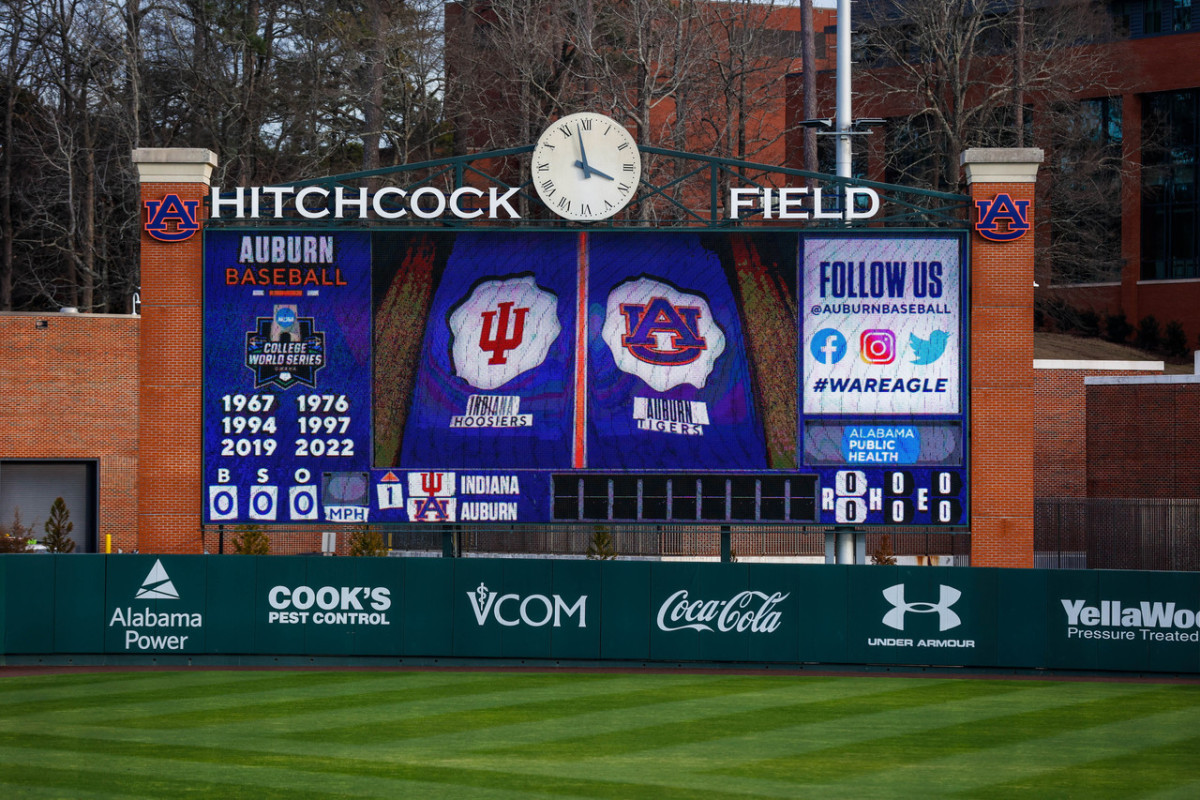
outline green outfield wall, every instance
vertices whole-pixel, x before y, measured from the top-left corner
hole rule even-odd
[[[1200,673],[1200,575],[1189,573],[745,564],[503,559],[82,555],[0,555],[0,656],[230,656],[389,657],[576,661],[915,665]]]

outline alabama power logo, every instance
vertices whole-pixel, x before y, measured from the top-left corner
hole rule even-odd
[[[198,200],[182,201],[177,194],[168,194],[161,200],[148,200],[144,203],[147,213],[147,220],[143,228],[151,237],[164,242],[180,242],[191,238],[199,229],[197,218]]]
[[[608,297],[602,338],[608,346],[618,369],[641,378],[655,391],[662,392],[686,383],[702,389],[725,347],[725,335],[714,320],[710,307],[703,297],[681,291],[663,282],[645,276],[617,286]]]
[[[561,331],[557,313],[558,301],[555,295],[539,287],[532,276],[482,281],[451,313],[448,320],[452,338],[451,353],[455,374],[477,389],[492,390],[541,365]]]
[[[998,242],[1010,242],[1019,239],[1029,231],[1030,227],[1028,212],[1030,200],[1014,200],[1006,193],[1001,193],[992,200],[976,200],[978,215],[974,229],[985,239]]]

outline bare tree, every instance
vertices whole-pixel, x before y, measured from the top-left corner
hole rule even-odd
[[[3,138],[0,145],[3,149],[0,165],[0,237],[3,241],[0,257],[0,310],[11,310],[13,306],[13,288],[15,253],[14,241],[17,231],[14,209],[15,174],[18,164],[17,119],[27,115],[32,97],[21,85],[28,77],[29,68],[47,30],[39,18],[41,3],[14,0],[0,7],[0,33],[4,41],[2,70],[5,78],[3,99],[4,105]]]
[[[872,0],[855,22],[861,38],[861,52],[855,55],[868,69],[859,72],[856,87],[865,104],[864,113],[903,118],[889,149],[890,166],[897,175],[940,189],[958,190],[961,180],[958,159],[964,149],[976,146],[1021,146],[1029,143],[1027,105],[1032,104],[1046,134],[1051,129],[1046,111],[1086,90],[1118,86],[1117,66],[1088,44],[1104,40],[1112,32],[1112,21],[1101,3],[1090,0],[1058,0],[1027,9],[1024,2],[996,3],[986,0]]]
[[[580,36],[572,3],[549,0],[487,0],[456,4],[453,19],[447,18],[447,47],[455,53],[454,63],[446,65],[450,87],[448,100],[455,110],[456,147],[460,152],[517,146],[531,143],[546,123],[573,105],[579,88],[573,67],[580,53],[578,42]]]

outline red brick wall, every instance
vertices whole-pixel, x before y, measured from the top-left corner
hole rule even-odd
[[[142,332],[139,361],[141,405],[138,515],[143,552],[201,552],[202,476],[201,386],[202,376],[202,237],[200,232],[184,242],[168,243],[154,240],[143,232],[141,240]],[[145,183],[141,188],[143,207],[146,200],[157,200],[174,192],[184,201],[198,200],[203,210],[206,187],[200,184]],[[197,218],[203,226],[203,212]]]
[[[98,548],[103,550],[106,535],[113,536],[113,547],[128,551],[138,546],[138,372],[139,318],[130,316],[0,313],[0,340],[4,347],[4,367],[0,372],[0,459],[97,459],[100,502],[97,522]],[[47,325],[38,329],[39,319]]]
[[[1087,497],[1087,417],[1085,377],[1097,375],[1110,376],[1156,374],[1149,371],[1124,371],[1085,369],[1034,369],[1034,397],[1035,419],[1034,442],[1034,497]]]
[[[1033,450],[1034,428],[1033,380],[1033,235],[1027,235],[1013,242],[996,243],[973,234],[971,268],[971,498],[972,566],[1033,567]],[[992,198],[1005,192],[1016,201],[1028,200],[1032,218],[1035,183],[975,183],[970,187],[972,201]]]
[[[1196,412],[1200,405],[1200,383],[1161,383],[1133,385],[1093,385],[1086,388],[1087,493],[1089,497],[1128,498],[1200,498],[1200,419]]]

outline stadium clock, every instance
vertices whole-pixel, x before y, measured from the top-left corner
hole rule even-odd
[[[563,218],[575,221],[596,221],[610,218],[628,204],[637,189],[641,172],[640,154],[633,138],[623,126],[603,115],[590,112],[580,112],[562,118],[550,125],[540,136],[533,152],[532,176],[538,195],[549,209]]]

